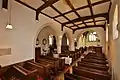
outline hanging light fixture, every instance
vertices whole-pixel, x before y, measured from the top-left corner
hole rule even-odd
[[[36,41],[36,45],[39,45],[39,39],[37,37]]]
[[[11,0],[10,1],[10,7],[9,14],[8,23],[6,27],[6,29],[10,29],[9,30],[13,29],[13,26],[11,24],[11,9],[12,7]]]

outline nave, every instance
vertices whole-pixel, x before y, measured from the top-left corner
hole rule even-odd
[[[0,80],[120,80],[120,53],[119,55],[120,49],[120,36],[119,38],[120,30],[120,0],[0,0]]]
[[[69,51],[65,51],[63,54],[62,52],[59,58],[55,58],[51,56],[45,56],[39,55],[41,56],[36,58],[38,59],[34,60],[34,59],[14,64],[4,67],[0,68],[0,76],[1,80],[111,80],[111,73],[107,70],[109,70],[109,66],[105,54],[104,54],[100,52],[95,50],[95,47],[91,47],[94,49],[90,50],[85,50],[85,49],[81,47],[81,48],[73,52]],[[68,57],[72,58],[72,62],[69,66],[69,64],[65,64],[65,59],[61,58],[66,56],[70,56]]]

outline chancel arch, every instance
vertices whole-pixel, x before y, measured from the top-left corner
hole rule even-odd
[[[103,47],[103,52],[105,52],[105,42],[106,36],[103,34],[105,33],[104,29],[100,28],[92,28],[94,29],[89,28],[91,29],[86,29],[78,31],[75,37],[76,39],[77,44],[77,48],[81,48],[79,47],[87,45],[86,46],[92,45],[90,46],[96,45],[100,44],[98,45]],[[99,40],[95,42],[95,44],[91,41],[90,43],[92,44],[86,44],[86,43],[83,39],[83,33],[85,33],[86,32],[95,32],[97,35]]]
[[[86,31],[82,34],[81,35],[78,40],[78,46],[95,46],[99,45],[100,40],[99,39],[98,35],[97,34],[94,30],[89,30],[87,31]]]

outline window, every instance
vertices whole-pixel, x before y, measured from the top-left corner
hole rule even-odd
[[[53,35],[49,35],[49,45],[52,45],[53,43]]]
[[[93,41],[97,41],[97,39],[96,32],[91,32],[88,36],[88,41],[92,42]]]
[[[69,41],[67,37],[67,45],[69,45]]]

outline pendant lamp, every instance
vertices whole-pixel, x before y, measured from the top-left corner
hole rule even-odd
[[[12,6],[11,1],[13,0],[10,0],[10,4],[9,8],[10,6],[9,10],[10,8],[9,12],[8,23],[8,25],[7,23],[6,29],[12,30],[13,28],[13,26],[11,24],[11,10]]]

